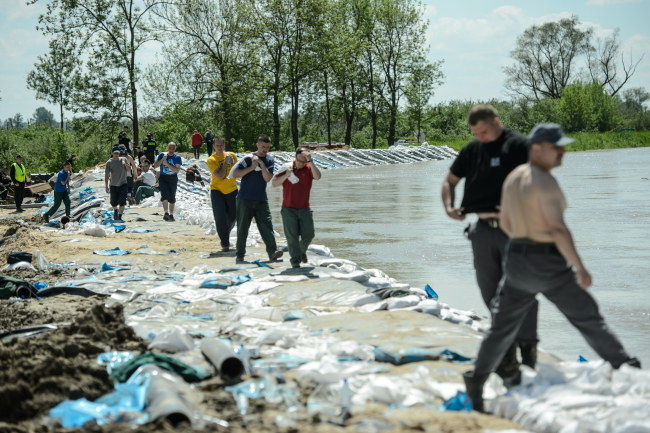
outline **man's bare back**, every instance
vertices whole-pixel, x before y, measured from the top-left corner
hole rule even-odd
[[[551,232],[553,222],[558,223],[557,218],[561,218],[566,207],[566,200],[557,182],[550,172],[532,164],[528,163],[517,167],[507,178],[503,186],[501,210],[502,226],[510,238],[526,238],[538,242],[554,242]]]

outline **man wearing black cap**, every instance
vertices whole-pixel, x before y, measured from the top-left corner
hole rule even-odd
[[[24,212],[24,209],[22,208],[22,204],[25,192],[26,180],[27,176],[25,167],[23,163],[22,155],[16,155],[16,162],[11,165],[10,172],[10,177],[14,185],[14,193],[16,209],[16,212]]]
[[[507,241],[507,236],[499,226],[499,205],[501,197],[501,187],[507,175],[518,166],[528,161],[528,144],[525,136],[517,132],[504,128],[494,107],[490,105],[480,104],[472,107],[468,116],[469,127],[475,139],[464,146],[452,164],[442,184],[441,195],[445,211],[450,218],[461,221],[465,219],[467,214],[476,214],[478,218],[464,230],[471,243],[476,279],[485,305],[490,310],[497,297],[497,289],[503,273],[502,262]],[[532,302],[530,312],[527,317],[527,322],[504,358],[497,372],[504,380],[507,386],[514,385],[520,380],[517,345],[521,351],[521,363],[535,369],[538,337],[536,332],[538,304]],[[456,187],[463,178],[465,179],[462,201],[458,207],[454,204]]]
[[[529,135],[530,147],[530,162],[518,167],[510,173],[504,182],[500,214],[500,225],[509,237],[504,263],[504,277],[499,285],[500,295],[494,309],[491,330],[481,344],[474,369],[464,374],[467,390],[476,411],[484,411],[482,395],[483,385],[490,373],[495,370],[501,359],[515,339],[520,328],[525,325],[525,317],[539,292],[555,305],[580,332],[595,352],[615,368],[625,364],[640,368],[640,361],[629,356],[618,339],[609,329],[599,312],[596,302],[586,290],[592,284],[591,276],[583,264],[574,244],[572,236],[563,219],[563,214],[567,204],[564,194],[550,171],[561,164],[566,145],[575,140],[565,136],[560,126],[556,124],[538,124]]]

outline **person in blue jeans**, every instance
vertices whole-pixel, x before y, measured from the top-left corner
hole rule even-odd
[[[69,183],[72,173],[72,168],[71,163],[69,160],[64,163],[62,170],[58,172],[56,181],[54,187],[54,201],[53,205],[43,216],[44,221],[48,223],[51,216],[55,214],[59,208],[62,202],[65,204],[65,215],[70,218],[71,208],[71,204],[69,194]]]

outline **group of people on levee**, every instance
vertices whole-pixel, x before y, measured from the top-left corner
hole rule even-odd
[[[567,202],[551,170],[561,164],[566,145],[575,141],[566,136],[559,124],[539,123],[527,137],[504,127],[495,108],[481,103],[472,108],[468,117],[469,127],[475,139],[464,146],[453,162],[442,183],[441,196],[446,214],[454,220],[464,220],[467,214],[476,214],[477,218],[465,228],[465,234],[471,243],[476,277],[482,297],[492,316],[491,328],[480,346],[474,369],[463,374],[466,388],[475,410],[484,411],[483,386],[490,373],[495,371],[502,377],[507,387],[520,383],[520,363],[535,369],[537,358],[538,292],[549,299],[581,333],[592,348],[615,368],[625,364],[640,368],[640,362],[627,353],[618,339],[608,328],[593,297],[586,291],[592,280],[576,249],[571,233],[564,220]],[[214,137],[209,129],[204,138],[195,130],[191,142],[198,159],[200,145],[209,137],[207,167],[211,174],[210,191],[212,210],[222,251],[231,251],[230,232],[237,223],[236,261],[244,261],[250,224],[255,220],[270,261],[278,260],[283,254],[276,244],[266,190],[267,184],[283,188],[281,215],[292,268],[298,268],[307,261],[306,251],[315,234],[309,199],[313,181],[322,177],[307,147],[296,148],[294,160],[282,167],[277,167],[270,152],[271,140],[267,135],[259,135],[254,152],[239,160],[233,152],[226,152],[223,137]],[[182,162],[173,142],[154,159],[146,147],[137,173],[129,147],[122,142],[112,149],[112,157],[106,164],[105,181],[116,221],[121,219],[131,189],[128,177],[141,184],[135,193],[137,203],[154,189],[160,190],[166,221],[174,221],[177,181]],[[69,214],[68,184],[71,172],[67,162],[56,179],[55,204],[46,215],[46,221],[63,201]],[[11,170],[11,180],[19,188],[26,172],[18,156]],[[463,199],[457,205],[456,186],[465,178]],[[160,174],[149,172],[152,159],[154,168],[160,168]]]

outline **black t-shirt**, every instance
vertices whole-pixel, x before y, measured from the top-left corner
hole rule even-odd
[[[518,132],[504,129],[503,133],[496,141],[488,143],[482,143],[476,140],[469,143],[464,146],[450,168],[451,173],[460,178],[465,178],[465,188],[461,205],[464,209],[464,213],[495,212],[500,202],[502,184],[509,173],[516,167],[528,161],[528,143],[526,137]]]

